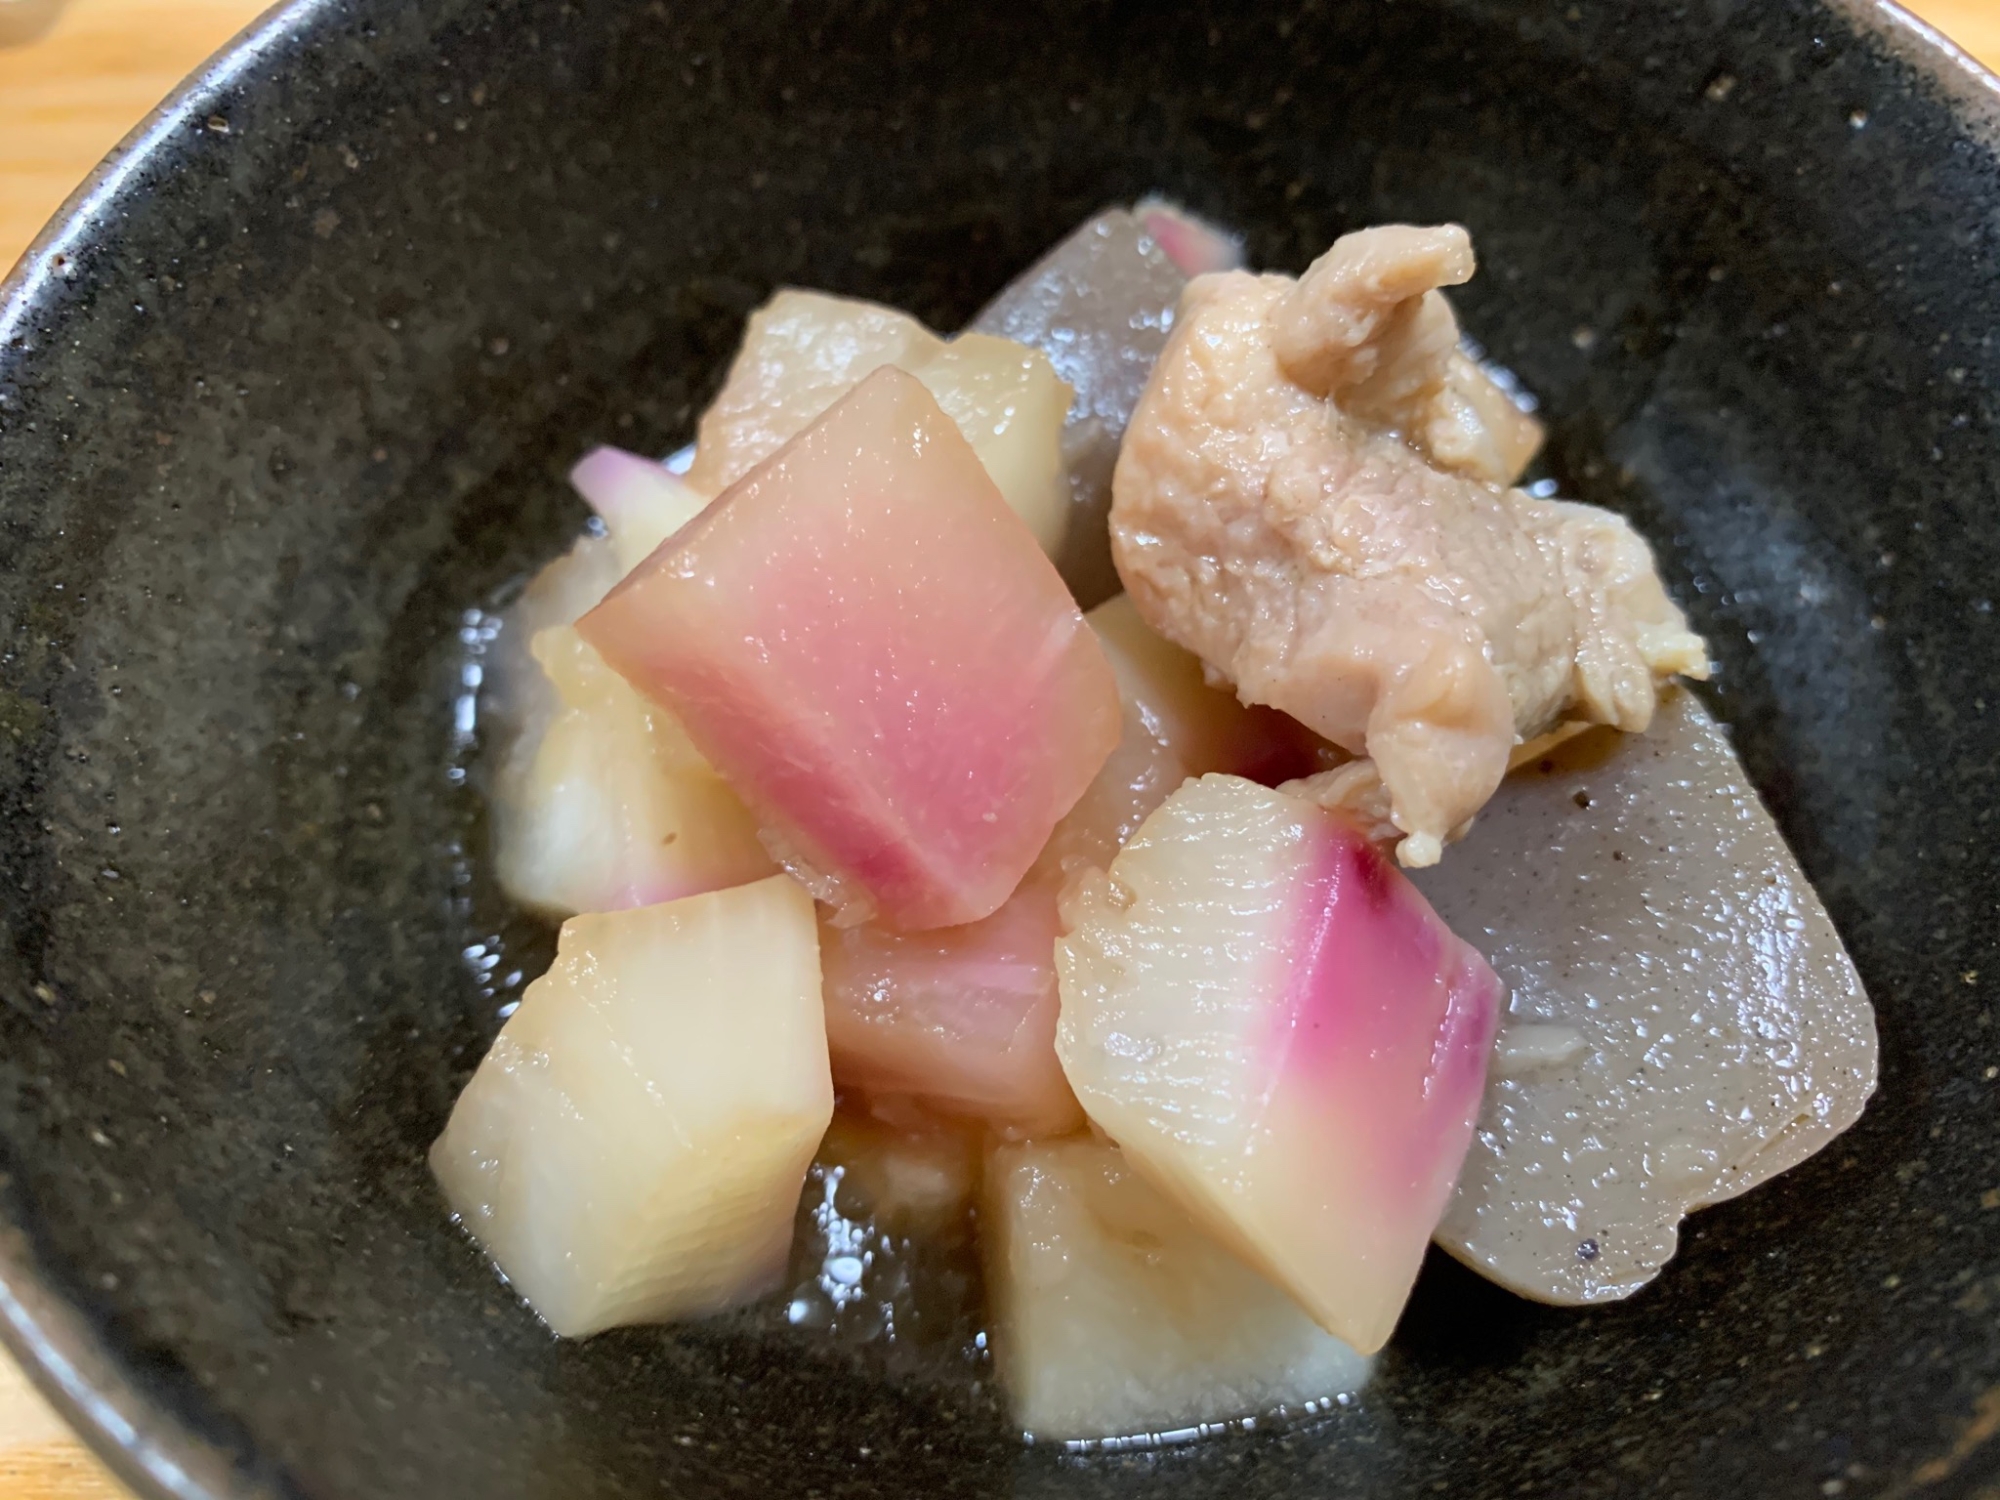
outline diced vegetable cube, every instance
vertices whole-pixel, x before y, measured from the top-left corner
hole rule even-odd
[[[1055,890],[1046,882],[1031,881],[991,916],[970,925],[916,933],[898,933],[872,923],[843,929],[825,923],[821,929],[828,1035],[837,1081],[877,1099],[909,1097],[942,1112],[986,1120],[1002,1133],[1024,1136],[1059,1134],[1081,1127],[1084,1119],[1056,1056],[1054,1042],[1058,1003],[1053,951],[1058,931]]]
[[[1189,778],[1220,771],[1271,784],[1312,773],[1331,751],[1289,716],[1261,707],[1246,707],[1230,693],[1207,686],[1200,660],[1155,633],[1122,594],[1095,608],[1086,616],[1114,668],[1124,712],[1124,731],[1118,748],[1078,804],[1058,827],[1042,857],[1042,867],[1067,876],[1088,865],[1104,867],[1151,812]]]
[[[1186,277],[1238,269],[1246,263],[1243,239],[1163,199],[1153,197],[1138,204],[1134,210],[1144,227]]]
[[[700,420],[695,457],[686,479],[698,492],[717,493],[738,481],[817,419],[865,377],[884,365],[922,364],[943,347],[943,341],[909,314],[870,302],[785,288],[752,314],[724,386]]]
[[[1369,1362],[1317,1326],[1295,1301],[1225,1249],[1124,1162],[1115,1148],[1086,1138],[1001,1147],[989,1161],[983,1223],[996,1361],[1019,1426],[1038,1439],[1089,1439],[1166,1434],[1201,1423],[1263,1414],[1283,1405],[1328,1399],[1357,1389]]]
[[[533,653],[559,697],[559,709],[502,769],[495,786],[496,865],[502,886],[518,902],[556,917],[645,906],[763,878],[775,868],[740,800],[705,761],[667,710],[640,697],[570,626],[555,626],[536,637]]]
[[[849,924],[872,917],[905,931],[970,923],[997,911],[1108,757],[1121,732],[1116,682],[1102,651],[1033,536],[1006,506],[967,441],[916,379],[887,367],[877,371],[805,433],[710,506],[580,622],[579,629],[623,677],[674,712],[705,755],[755,811],[780,858]]]
[[[1029,877],[997,914],[969,926],[905,935],[874,924],[822,931],[829,1031],[837,1082],[879,1099],[907,1095],[948,1113],[984,1118],[1005,1134],[1054,1135],[1080,1124],[1080,1112],[1054,1053],[1056,893],[1080,869],[1106,866],[1149,813],[1191,776],[1217,770],[1286,777],[1311,766],[1310,736],[1282,714],[1242,706],[1233,696],[1206,687],[1198,660],[1154,634],[1121,597],[1086,616],[1113,666],[1123,702],[1124,737],[1084,796],[1058,826]]]
[[[708,499],[663,465],[616,447],[602,446],[591,451],[571,472],[571,483],[605,523],[617,555],[621,575],[632,570],[706,505]]]
[[[687,482],[706,495],[737,481],[804,429],[876,368],[897,367],[921,380],[968,439],[1006,500],[1052,556],[1061,548],[1069,519],[1069,484],[1061,436],[1073,393],[1041,351],[1010,339],[974,332],[946,342],[906,314],[874,303],[785,289],[752,316],[725,386],[701,421],[699,444]]]
[[[1481,1101],[1502,989],[1483,959],[1447,929],[1408,881],[1359,832],[1334,814],[1235,777],[1211,775],[1171,796],[1103,874],[1085,882],[1066,905],[1073,932],[1056,947],[1062,999],[1057,1049],[1085,1110],[1142,1172],[1249,1262],[1293,1293],[1322,1326],[1366,1354],[1380,1348],[1392,1330],[1463,1163]]]
[[[1054,557],[1060,554],[1070,519],[1069,483],[1060,439],[1073,394],[1043,354],[1018,342],[981,333],[966,333],[954,339],[921,364],[905,367],[924,384],[968,439],[1009,506],[1025,521],[1046,554]]]
[[[801,1185],[834,1108],[822,1018],[816,926],[810,897],[786,876],[654,907],[576,918],[564,926],[555,965],[528,992],[459,1100],[430,1160],[451,1206],[517,1289],[558,1334],[577,1338],[617,1325],[703,1315],[772,1290],[782,1282]]]

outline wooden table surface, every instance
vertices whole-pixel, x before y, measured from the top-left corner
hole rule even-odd
[[[264,0],[73,0],[52,28],[35,41],[0,50],[0,267],[10,266],[89,169],[185,75],[264,9]],[[117,1500],[125,1494],[80,1447],[13,1366],[0,1355],[0,1500]],[[1991,65],[2000,70],[2000,0],[1909,0],[1912,8]]]

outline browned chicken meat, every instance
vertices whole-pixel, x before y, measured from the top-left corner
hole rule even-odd
[[[1368,764],[1343,767],[1304,789],[1383,821],[1405,865],[1428,865],[1497,789],[1516,746],[1571,720],[1645,730],[1665,676],[1706,676],[1706,649],[1662,588],[1648,547],[1620,517],[1585,505],[1538,500],[1512,487],[1540,434],[1461,352],[1458,323],[1440,288],[1469,281],[1476,263],[1465,229],[1387,226],[1344,237],[1300,278],[1232,272],[1196,278],[1185,293],[1176,327],[1136,411],[1115,473],[1112,524],[1116,565],[1142,616],[1233,684],[1244,701],[1281,708]]]

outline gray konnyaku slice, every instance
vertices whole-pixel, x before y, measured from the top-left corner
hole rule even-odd
[[[1063,442],[1075,507],[1059,567],[1085,610],[1118,593],[1121,587],[1109,553],[1108,522],[1111,480],[1124,430],[1170,330],[1186,279],[1130,211],[1110,210],[1085,223],[1007,287],[969,325],[972,330],[1007,337],[1041,350],[1076,392]]]
[[[1470,1266],[1523,1296],[1565,1305],[1623,1298],[1651,1280],[1675,1251],[1682,1215],[1741,1193],[1812,1155],[1857,1118],[1876,1083],[1877,1049],[1873,1011],[1839,936],[1715,721],[1690,693],[1669,693],[1652,730],[1591,765],[1590,737],[1511,777],[1441,865],[1413,876],[1451,926],[1484,951],[1514,995],[1478,1132],[1436,1242]]]

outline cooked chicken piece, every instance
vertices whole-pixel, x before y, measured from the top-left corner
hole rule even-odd
[[[1469,356],[1457,350],[1447,359],[1445,385],[1433,399],[1422,428],[1422,446],[1437,466],[1491,483],[1511,486],[1517,483],[1540,449],[1546,436],[1541,422],[1525,411]]]
[[[1464,229],[1393,226],[1345,237],[1301,278],[1228,272],[1195,279],[1128,432],[1114,479],[1113,552],[1122,578],[1147,623],[1201,657],[1248,701],[1278,707],[1373,766],[1374,777],[1342,768],[1320,795],[1385,798],[1404,865],[1428,865],[1497,788],[1516,745],[1573,718],[1644,730],[1662,677],[1707,675],[1706,649],[1660,586],[1647,545],[1618,517],[1586,506],[1540,501],[1481,476],[1508,474],[1539,433],[1510,424],[1465,372],[1491,387],[1460,351],[1457,323],[1439,288],[1469,280],[1475,261]]]

